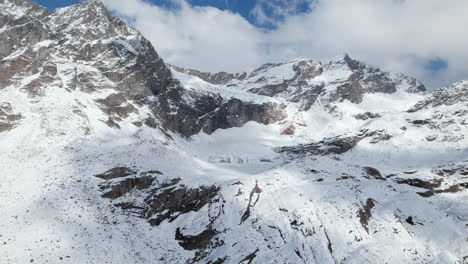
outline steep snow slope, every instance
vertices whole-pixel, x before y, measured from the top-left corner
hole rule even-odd
[[[100,2],[90,1],[51,13],[32,3],[13,0],[0,0],[2,28],[0,42],[0,189],[3,199],[0,205],[0,247],[1,263],[215,263],[462,263],[467,260],[468,164],[468,82],[461,82],[432,93],[422,93],[423,87],[418,81],[401,74],[389,74],[345,56],[327,63],[301,59],[282,64],[267,64],[248,74],[212,74],[166,66],[149,43],[137,32],[109,14]]]

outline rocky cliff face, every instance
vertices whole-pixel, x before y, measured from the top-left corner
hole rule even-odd
[[[90,1],[51,12],[29,1],[0,0],[0,191],[2,198],[0,205],[0,255],[4,263],[156,263],[438,263],[463,263],[466,259],[468,123],[467,81],[431,92],[416,80],[403,74],[388,73],[345,55],[329,62],[299,59],[284,63],[266,64],[249,73],[207,73],[167,65],[159,56],[151,43],[122,20],[112,16],[99,1]]]

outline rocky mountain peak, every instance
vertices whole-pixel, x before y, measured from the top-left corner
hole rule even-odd
[[[312,79],[322,74],[323,72],[323,67],[321,62],[313,60],[307,59],[299,59],[301,60],[296,60],[294,64],[293,65],[293,69],[296,73],[297,74],[297,78],[302,78],[300,79],[307,80]]]
[[[35,2],[31,1],[19,0],[0,0],[0,27],[18,25],[28,22],[35,19],[39,19],[49,14],[51,12],[46,8],[41,6]]]
[[[49,22],[51,29],[55,32],[66,34],[71,34],[73,38],[77,39],[78,38],[87,41],[91,41],[101,39],[107,39],[119,36],[127,36],[136,35],[140,34],[119,18],[111,16],[106,7],[99,1],[93,1],[95,0],[82,2],[76,5],[58,9],[51,15]]]
[[[355,60],[350,57],[348,53],[345,53],[343,59],[343,60],[348,67],[352,70],[361,70],[365,68],[365,64],[356,60]]]

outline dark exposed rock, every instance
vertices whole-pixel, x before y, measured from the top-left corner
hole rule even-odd
[[[251,208],[252,208],[256,205],[259,200],[260,196],[260,193],[263,191],[258,187],[258,183],[256,183],[256,184],[252,190],[251,191],[249,197],[249,202],[246,210],[243,215],[242,215],[240,224],[241,224],[250,217],[251,213]],[[256,197],[253,196],[255,195]]]
[[[445,193],[452,193],[459,192],[461,184],[455,184],[445,189],[439,190],[434,190],[423,192],[418,192],[416,193],[423,197],[428,197],[432,196],[436,194]]]
[[[432,196],[436,194],[445,193],[454,193],[460,191],[460,187],[464,187],[463,186],[462,184],[455,184],[445,189],[438,189],[441,185],[443,181],[443,178],[436,179],[432,181],[426,181],[416,178],[412,179],[396,179],[396,182],[400,184],[406,184],[415,187],[425,189],[429,190],[428,191],[422,192],[418,192],[416,193],[423,197],[428,197]]]
[[[382,141],[386,141],[391,139],[392,137],[392,135],[387,134],[385,130],[377,130],[371,131],[363,130],[365,131],[361,131],[366,134],[365,135],[366,137],[370,137],[372,139],[368,142],[371,144],[375,144],[378,143]]]
[[[406,222],[412,225],[416,225],[415,224],[413,220],[412,216],[408,216],[410,217],[406,218]]]
[[[358,217],[360,218],[360,222],[363,227],[367,233],[369,233],[369,229],[368,224],[370,218],[372,214],[371,215],[371,210],[375,205],[374,200],[370,198],[367,200],[365,205],[363,205],[363,208],[358,211]]]
[[[121,178],[135,174],[137,172],[125,167],[115,167],[117,168],[113,168],[101,174],[94,175],[97,177],[105,180],[109,180],[119,178]]]
[[[158,126],[155,119],[151,117],[144,120],[146,121],[144,122],[145,124],[146,125],[152,128],[157,128]]]
[[[103,112],[108,115],[108,119],[104,122],[110,127],[120,128],[118,122],[122,120],[122,118],[127,118],[130,113],[138,113],[138,110],[130,103],[127,100],[123,95],[119,94],[112,94],[107,97],[103,99],[98,99],[96,101]]]
[[[365,112],[366,113],[358,114],[354,115],[354,118],[360,120],[365,120],[377,118],[381,117],[381,115],[377,113]]]
[[[287,126],[281,133],[283,135],[294,135],[296,128],[294,124],[291,124]]]
[[[457,173],[459,170],[463,176],[464,174],[463,173],[465,169],[464,167],[445,167],[447,168],[438,169],[431,171],[433,172],[440,176],[446,176],[444,177],[455,175],[453,174]]]
[[[22,47],[28,44],[34,44],[46,39],[48,35],[47,31],[43,28],[43,23],[41,20],[49,14],[49,11],[45,8],[32,1],[12,0],[2,0],[0,3],[0,8],[6,11],[13,6],[14,6],[23,11],[20,15],[15,15],[5,12],[0,11],[0,28],[4,28],[0,32],[0,60],[11,54],[20,47]]]
[[[456,83],[449,87],[441,88],[432,93],[430,97],[423,100],[419,102],[414,106],[407,112],[416,112],[422,109],[426,108],[430,106],[435,107],[442,105],[451,105],[462,102],[468,102],[468,81],[461,81],[463,82]]]
[[[311,87],[304,88],[300,88],[296,91],[298,92],[292,96],[288,99],[292,102],[300,102],[301,104],[300,110],[305,111],[309,110],[316,101],[325,88],[325,84],[321,84],[319,85],[315,85]]]
[[[171,221],[175,220],[180,215],[193,211],[197,211],[213,201],[220,191],[220,187],[214,186],[201,186],[197,188],[189,188],[183,184],[179,184],[180,179],[176,178],[162,181],[158,178],[163,174],[160,171],[152,170],[139,173],[126,167],[116,167],[96,176],[106,181],[98,185],[103,193],[102,196],[105,198],[115,199],[123,196],[127,193],[133,190],[140,190],[143,202],[137,200],[133,201],[121,202],[115,205],[120,207],[125,210],[133,210],[132,213],[148,220],[151,225],[158,225],[166,220]]]
[[[321,155],[338,154],[342,154],[350,150],[356,146],[358,142],[362,140],[365,136],[350,136],[348,137],[341,137],[327,138],[317,143],[301,144],[296,146],[284,147],[276,148],[275,151],[279,153],[302,154]]]
[[[14,113],[13,108],[10,103],[4,103],[0,105],[0,133],[3,132],[7,131],[13,128],[17,125],[19,120],[23,118],[21,114],[17,113]]]
[[[363,168],[367,175],[376,179],[382,180],[386,180],[386,178],[382,176],[380,172],[376,169],[371,167],[365,167]]]
[[[255,88],[248,90],[249,92],[261,95],[270,96],[272,97],[276,95],[285,91],[288,87],[288,85],[286,81],[281,82],[283,83],[275,84],[270,84],[263,86],[259,88]]]
[[[293,80],[300,80],[300,81],[312,79],[322,74],[323,73],[323,69],[321,65],[322,64],[317,64],[313,61],[307,60],[302,60],[293,65],[293,69],[296,73],[296,74],[293,78]]]
[[[123,196],[134,189],[141,190],[145,189],[151,186],[157,175],[161,175],[161,172],[157,171],[153,171],[143,172],[137,175],[137,172],[125,167],[117,167],[100,174],[94,176],[106,180],[98,186],[102,192],[102,198],[116,199]]]
[[[123,196],[127,193],[135,189],[140,190],[150,187],[154,179],[150,176],[143,176],[138,176],[133,177],[129,178],[126,178],[116,181],[109,183],[105,183],[98,185],[103,192],[102,197],[105,198],[115,199]]]
[[[441,177],[441,179],[437,179],[433,181],[426,181],[416,178],[412,179],[396,179],[395,182],[399,184],[406,184],[415,187],[419,188],[428,189],[432,190],[432,189],[440,187],[443,180]]]
[[[155,190],[153,194],[149,195],[146,200],[147,207],[143,213],[145,218],[149,219],[150,224],[154,225],[158,225],[165,220],[173,221],[181,214],[187,213],[191,211],[198,211],[210,202],[219,192],[220,188],[216,186],[201,186],[195,189],[190,189],[183,185],[171,185],[171,186]]]
[[[120,94],[112,94],[107,97],[103,99],[99,99],[95,101],[99,103],[103,112],[104,112],[109,115],[113,115],[118,116],[123,118],[127,117],[131,113],[138,113],[138,110],[131,104],[130,104],[124,96]]]
[[[9,123],[6,123],[0,122],[0,133],[6,131],[10,130],[13,126]]]
[[[350,176],[342,176],[336,179],[337,181],[349,179],[353,179],[356,177]]]
[[[226,261],[228,257],[223,257],[225,258],[218,258],[212,262],[211,261],[206,264],[222,264],[226,262],[224,261]]]
[[[243,263],[250,264],[252,263],[255,258],[257,253],[258,253],[259,249],[258,247],[256,250],[248,255],[239,262],[239,264]]]
[[[430,120],[412,120],[408,122],[415,125],[425,125],[430,123]]]
[[[206,114],[196,121],[202,126],[202,131],[208,134],[212,133],[217,129],[221,128],[221,129],[233,127],[239,127],[250,121],[254,121],[263,124],[267,124],[276,122],[285,118],[286,116],[282,110],[286,106],[279,106],[273,103],[253,104],[246,103],[238,99],[232,98],[221,105],[211,112]]]
[[[186,250],[198,250],[202,251],[205,250],[210,242],[217,233],[213,229],[209,228],[203,231],[197,235],[192,236],[188,235],[186,236],[182,234],[180,228],[177,228],[176,231],[175,235],[175,239],[179,241],[179,245],[183,247]]]
[[[333,252],[332,243],[330,239],[326,230],[327,229],[324,229],[324,233],[327,240],[327,248],[331,256],[333,257]]]
[[[206,72],[202,72],[197,70],[191,69],[186,69],[173,65],[168,65],[169,67],[178,72],[179,72],[195,76],[209,83],[214,84],[226,84],[231,81],[234,80],[242,80],[246,78],[247,74],[248,73],[242,73],[232,74],[225,72],[212,73]]]
[[[424,192],[417,192],[417,194],[423,197],[427,197],[425,198],[433,196],[435,193],[432,191],[428,191]]]

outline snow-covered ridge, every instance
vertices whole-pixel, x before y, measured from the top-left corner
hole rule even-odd
[[[193,70],[188,70],[173,66],[173,70],[186,75],[192,75],[199,78],[206,83],[205,86],[215,90],[213,85],[217,85],[219,89],[241,90],[260,95],[284,99],[293,103],[301,103],[303,109],[307,110],[316,101],[321,101],[324,105],[331,102],[347,100],[356,103],[361,103],[363,94],[378,93],[392,93],[399,91],[413,93],[426,91],[424,85],[415,79],[400,73],[387,73],[358,61],[352,59],[347,53],[340,59],[333,60],[325,64],[317,61],[306,59],[297,59],[286,63],[266,64],[249,73],[236,74],[220,73],[215,74],[203,73]],[[219,77],[212,80],[213,75]],[[186,87],[192,85],[185,82]]]

